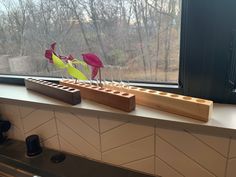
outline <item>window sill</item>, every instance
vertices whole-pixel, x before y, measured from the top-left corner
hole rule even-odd
[[[104,114],[114,116],[122,116],[122,118],[132,119],[133,118],[144,118],[153,119],[157,121],[157,125],[186,128],[198,131],[223,135],[228,135],[233,136],[236,132],[236,105],[219,104],[215,103],[214,105],[214,109],[212,118],[206,123],[173,114],[138,105],[136,106],[136,110],[128,113],[103,105],[87,100],[82,100],[81,104],[73,106],[70,105],[57,100],[37,93],[32,91],[28,91],[24,86],[9,85],[5,84],[0,84],[0,102],[12,104],[23,104],[27,106],[34,106],[45,109],[51,109],[60,111],[79,112],[93,112],[97,114]]]

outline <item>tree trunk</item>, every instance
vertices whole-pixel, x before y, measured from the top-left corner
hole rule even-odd
[[[73,11],[78,21],[81,28],[81,31],[85,42],[89,52],[92,52],[92,49],[90,45],[89,44],[87,36],[85,31],[83,22],[82,22],[81,18],[76,9],[76,6],[73,0],[71,0],[71,3],[73,7]]]
[[[90,1],[90,9],[92,17],[90,18],[93,20],[93,24],[95,28],[96,33],[99,44],[102,51],[103,56],[105,61],[107,61],[108,58],[106,54],[104,46],[102,40],[100,33],[99,28],[97,21],[97,16],[96,9],[94,7],[94,0],[90,0],[89,3]]]
[[[139,39],[140,47],[142,58],[144,68],[145,76],[146,77],[147,77],[146,64],[145,58],[144,54],[143,43],[141,32],[141,26],[138,15],[137,8],[137,0],[135,0],[134,3],[134,8],[135,18],[138,26],[137,29]]]
[[[163,9],[163,0],[161,0],[161,3],[159,17],[159,21],[157,21],[157,40],[156,55],[156,59],[155,72],[156,82],[158,79],[158,73],[159,61],[160,45],[160,34],[162,22],[162,13],[161,13]],[[156,0],[155,6],[157,9],[157,0]],[[156,9],[156,18],[158,13]]]

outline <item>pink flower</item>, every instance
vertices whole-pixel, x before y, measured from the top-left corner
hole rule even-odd
[[[53,54],[59,57],[60,59],[65,61],[66,63],[68,60],[72,60],[75,58],[71,55],[65,56],[57,55],[55,51],[56,43],[55,41],[54,44],[53,42],[50,46],[50,49],[46,50],[45,53],[45,58],[47,58],[51,64],[52,62],[53,64],[52,55]]]
[[[83,59],[87,64],[91,66],[92,70],[92,78],[93,80],[96,76],[98,72],[99,68],[104,67],[102,62],[99,57],[92,53],[85,53],[87,54],[82,54]]]
[[[47,58],[51,64],[52,62],[53,64],[52,56],[53,52],[56,56],[55,51],[56,42],[55,42],[51,44],[50,49],[46,50],[45,53],[45,58]]]

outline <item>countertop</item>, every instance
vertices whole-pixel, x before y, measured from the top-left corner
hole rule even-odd
[[[38,106],[42,108],[67,111],[82,112],[90,111],[97,112],[101,114],[107,114],[118,115],[129,118],[135,117],[153,119],[157,120],[157,123],[164,125],[179,126],[186,126],[193,129],[200,129],[204,131],[209,131],[213,130],[221,135],[224,134],[236,135],[236,105],[220,104],[214,103],[213,110],[213,114],[211,118],[208,122],[203,122],[182,116],[177,115],[161,111],[147,107],[143,106],[137,105],[135,110],[129,113],[124,112],[110,107],[87,100],[83,99],[81,103],[74,106],[68,104],[63,102],[26,89],[24,86],[9,85],[5,84],[0,84],[0,102],[6,103],[17,104],[22,104],[30,106]]]
[[[53,150],[45,148],[43,148],[43,152],[39,155],[34,157],[28,158],[25,154],[26,150],[25,143],[20,141],[14,140],[8,140],[0,146],[0,162],[16,169],[20,169],[22,171],[38,175],[44,177],[152,177],[152,175],[145,174],[110,165],[104,163],[98,162],[84,158],[85,157],[76,156],[64,153],[65,155],[65,160],[60,163],[52,163],[50,159],[54,155],[58,154],[58,151]]]

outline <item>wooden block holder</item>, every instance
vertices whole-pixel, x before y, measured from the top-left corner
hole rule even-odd
[[[25,79],[25,86],[27,89],[35,91],[45,95],[62,101],[73,105],[79,104],[81,101],[80,91],[77,89],[72,88],[67,86],[68,87],[58,84],[56,84],[54,83],[41,80],[29,78]]]
[[[212,114],[213,108],[213,102],[209,100],[202,99],[186,96],[171,93],[156,91],[157,90],[146,89],[138,87],[134,87],[130,86],[122,87],[121,88],[119,84],[115,84],[109,83],[103,86],[106,88],[120,90],[129,93],[134,94],[136,97],[136,103],[140,105],[142,105],[161,110],[179,115],[185,116],[188,117],[206,122],[208,121]]]
[[[82,83],[75,83],[75,81],[71,80],[61,80],[60,83],[62,85],[72,87],[80,90],[82,99],[83,98],[88,99],[93,101],[99,103],[112,107],[128,112],[130,112],[134,110],[135,108],[135,96],[132,94],[131,94],[124,92],[116,91],[118,90],[107,89],[93,85]]]

